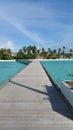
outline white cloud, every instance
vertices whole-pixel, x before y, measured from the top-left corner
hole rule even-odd
[[[12,41],[8,41],[4,43],[0,43],[0,50],[2,48],[11,49],[13,52],[15,49],[15,47],[13,42]]]

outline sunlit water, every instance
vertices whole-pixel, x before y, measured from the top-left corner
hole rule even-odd
[[[55,60],[51,61],[43,61],[41,62],[43,66],[44,66],[46,70],[50,75],[56,84],[60,87],[60,81],[63,80],[72,80],[73,82],[73,76],[70,76],[70,74],[73,74],[73,60],[60,60],[62,61],[57,60],[53,61]]]
[[[27,66],[28,65],[21,63],[17,62],[13,62],[9,61],[11,62],[0,62],[0,86],[4,84],[6,81],[12,77],[21,70]]]

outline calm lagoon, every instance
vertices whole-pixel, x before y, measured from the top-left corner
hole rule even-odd
[[[41,61],[42,64],[51,77],[58,86],[59,88],[60,86],[60,81],[63,80],[72,80],[73,82],[73,76],[69,75],[72,74],[73,74],[73,60],[52,60],[48,61]]]
[[[14,75],[27,66],[25,63],[21,63],[14,61],[15,62],[11,61],[10,62],[8,61],[4,62],[6,61],[2,62],[0,62],[0,86],[4,84],[7,80],[13,77]]]

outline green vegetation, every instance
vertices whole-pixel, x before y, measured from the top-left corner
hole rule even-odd
[[[60,58],[66,59],[67,58],[68,59],[73,57],[73,50],[71,49],[70,48],[69,53],[66,53],[65,50],[65,46],[62,47],[64,48],[59,48],[57,51],[56,49],[52,50],[49,48],[46,50],[43,48],[39,49],[35,46],[30,46],[26,47],[24,46],[23,48],[18,51],[17,55],[17,59],[34,59],[38,58],[45,59],[62,59]]]
[[[17,59],[36,59],[37,55],[37,47],[35,46],[30,46],[26,47],[24,46],[23,48],[18,51],[17,55]]]
[[[66,51],[65,46],[63,46],[63,47],[58,49],[58,50],[55,49],[53,50],[49,48],[46,50],[43,48],[39,49],[35,46],[36,45],[32,46],[31,45],[26,47],[25,46],[16,53],[11,53],[13,52],[9,49],[2,49],[4,48],[0,49],[0,59],[8,60],[15,59],[38,59],[36,58],[43,59],[66,59],[73,58],[73,51],[71,48],[67,54]]]
[[[3,47],[0,51],[0,57],[1,61],[2,59],[6,60],[10,60],[14,58],[12,55],[12,51],[9,49],[3,49]]]

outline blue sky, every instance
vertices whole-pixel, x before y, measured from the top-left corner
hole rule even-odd
[[[14,51],[17,51],[24,46],[32,45],[36,45],[39,49],[40,48],[44,47],[46,49],[48,48],[55,49],[53,48],[58,49],[59,47],[66,46],[66,50],[67,49],[73,48],[73,0],[0,0],[0,48],[10,48]]]

